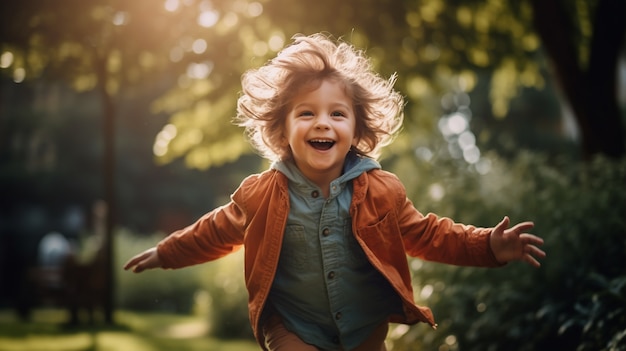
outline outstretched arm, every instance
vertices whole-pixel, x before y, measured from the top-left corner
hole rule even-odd
[[[508,229],[510,223],[509,217],[505,217],[493,230],[490,237],[490,242],[493,253],[498,261],[504,263],[515,260],[520,260],[525,262],[534,267],[540,267],[539,259],[544,258],[546,253],[537,247],[543,245],[543,239],[537,236],[524,232],[533,228],[535,223],[529,222],[522,222]]]
[[[160,268],[162,264],[157,251],[156,247],[153,247],[137,255],[132,258],[124,265],[124,269],[127,270],[132,269],[132,272],[139,273],[147,269]]]

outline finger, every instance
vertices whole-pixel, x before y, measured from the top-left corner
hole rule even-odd
[[[532,234],[526,233],[520,235],[520,238],[524,244],[527,244],[536,245],[540,246],[544,244],[544,240],[542,238]]]
[[[133,270],[134,273],[140,273],[145,270],[144,266],[140,263],[136,265]]]
[[[534,257],[543,258],[547,257],[546,256],[546,253],[542,250],[537,247],[532,245],[528,245],[526,248],[526,254],[528,254]]]
[[[124,265],[124,269],[127,270],[132,267],[136,265],[143,260],[148,253],[147,252],[143,252],[143,253],[137,255],[132,258]]]
[[[126,262],[123,268],[125,269],[123,270],[127,270],[136,265],[138,259],[135,257]]]
[[[494,227],[494,231],[497,232],[501,233],[508,228],[509,224],[509,217],[507,216],[505,216],[501,222],[500,222]]]
[[[530,221],[526,221],[517,224],[510,229],[519,232],[523,232],[531,229],[534,227],[534,223]]]
[[[529,254],[525,254],[527,255],[524,255],[523,260],[532,266],[536,268],[539,268],[541,265],[539,261]]]

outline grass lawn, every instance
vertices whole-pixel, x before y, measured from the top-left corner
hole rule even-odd
[[[0,311],[0,351],[202,351],[259,351],[260,349],[253,340],[221,340],[207,336],[208,326],[206,320],[202,317],[155,313],[144,313],[125,311],[119,311],[115,313],[116,326],[105,326],[97,323],[78,327],[68,327],[63,324],[67,319],[66,311],[54,309],[41,309],[34,311],[32,321],[27,323],[19,320],[12,311]]]

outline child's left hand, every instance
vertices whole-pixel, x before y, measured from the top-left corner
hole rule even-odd
[[[546,253],[537,247],[543,244],[543,239],[535,235],[523,232],[534,227],[534,223],[530,222],[523,222],[516,225],[511,228],[507,229],[509,225],[509,218],[505,217],[493,230],[490,237],[491,248],[496,258],[499,262],[504,263],[515,260],[519,260],[524,261],[535,267],[541,267],[537,259],[546,257]]]

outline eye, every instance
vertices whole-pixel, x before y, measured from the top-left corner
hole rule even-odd
[[[334,117],[345,117],[346,115],[347,114],[341,111],[334,111],[330,114]]]
[[[310,111],[304,110],[306,111],[302,111],[297,114],[297,116],[313,116],[313,112],[311,111]]]

